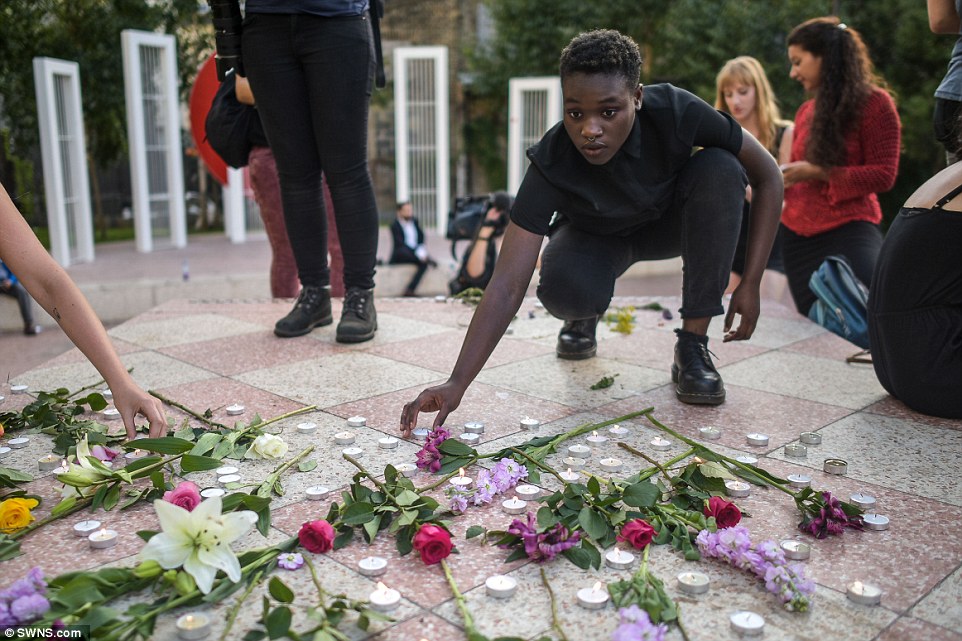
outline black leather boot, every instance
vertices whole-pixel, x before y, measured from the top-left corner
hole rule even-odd
[[[341,319],[336,330],[336,341],[343,343],[356,343],[370,340],[374,335],[377,328],[377,316],[374,304],[373,289],[364,289],[356,287],[350,287],[345,294]]]
[[[568,321],[564,323],[558,338],[556,353],[559,358],[570,360],[581,360],[596,356],[597,346],[595,335],[596,327],[599,319],[598,315],[587,319]]]
[[[683,402],[693,404],[718,405],[724,402],[726,393],[723,382],[712,361],[707,347],[708,337],[694,334],[680,329],[676,329],[677,340],[674,353],[674,362],[671,370],[672,380],[676,385],[676,397]]]
[[[309,286],[302,289],[291,312],[275,324],[274,334],[280,337],[294,337],[307,334],[315,327],[328,325],[332,323],[331,297],[329,288],[317,286]]]

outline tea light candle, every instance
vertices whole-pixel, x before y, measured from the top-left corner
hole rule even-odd
[[[597,445],[608,441],[608,438],[606,436],[598,434],[598,431],[593,431],[592,434],[587,437],[586,440],[593,445]]]
[[[467,490],[471,488],[473,484],[473,480],[469,477],[465,475],[463,468],[459,468],[458,476],[453,477],[448,481],[456,490]]]
[[[811,485],[812,476],[801,474],[791,474],[786,477],[791,488],[798,489],[803,489]]]
[[[876,586],[856,581],[847,587],[847,597],[853,602],[865,605],[876,605],[881,602],[882,590]]]
[[[519,583],[513,577],[502,575],[494,575],[486,579],[485,584],[486,594],[492,597],[502,599],[511,597],[516,591]]]
[[[751,455],[740,455],[734,458],[737,461],[745,464],[754,465],[758,463],[758,459]]]
[[[356,458],[360,458],[363,454],[362,448],[355,446],[351,446],[353,447],[348,447],[342,450],[342,454]]]
[[[879,531],[888,530],[890,521],[888,517],[877,513],[872,513],[870,514],[863,514],[863,520],[864,528],[868,530]]]
[[[480,439],[480,435],[476,433],[471,433],[465,432],[460,435],[460,440],[467,445],[474,447],[479,443]]]
[[[356,435],[353,432],[347,431],[335,433],[334,437],[335,443],[339,445],[350,445],[354,443],[356,439]]]
[[[5,399],[6,398],[2,395],[0,395],[0,404],[2,404]]]
[[[228,466],[222,466],[216,469],[215,472],[217,476],[221,476],[237,474],[239,473],[239,469],[234,466],[226,465]]]
[[[426,428],[416,428],[412,431],[411,436],[414,440],[424,442],[422,441],[426,441],[430,431]]]
[[[115,408],[106,408],[102,413],[103,418],[106,420],[115,420],[121,418],[120,412]]]
[[[41,472],[52,471],[60,466],[60,458],[52,454],[48,454],[38,459],[38,467]]]
[[[502,502],[502,511],[507,514],[512,515],[517,515],[526,512],[527,502],[520,499],[515,495],[511,498]]]
[[[307,487],[305,493],[309,500],[321,500],[329,495],[330,491],[327,487],[319,485]]]
[[[816,432],[804,432],[800,434],[799,439],[801,443],[808,445],[818,445],[822,443],[822,435]]]
[[[74,535],[78,537],[87,538],[93,533],[101,528],[101,522],[96,520],[85,520],[77,523],[73,526]]]
[[[710,580],[707,574],[699,572],[684,572],[677,575],[677,586],[679,590],[689,595],[698,595],[708,592],[710,585]]]
[[[464,424],[464,432],[474,434],[483,434],[485,430],[484,423],[476,421],[472,421]]]
[[[618,424],[616,424],[611,427],[608,430],[609,433],[616,436],[624,436],[628,434],[629,430],[623,427]]]
[[[578,604],[585,609],[601,609],[605,607],[609,599],[607,591],[602,588],[601,582],[596,582],[592,588],[583,588],[577,591],[577,596]]]
[[[211,628],[211,623],[210,619],[206,614],[199,613],[190,613],[183,615],[176,620],[177,636],[185,641],[196,641],[209,635]]]
[[[780,547],[787,559],[796,560],[805,560],[810,558],[811,554],[811,546],[806,543],[800,541],[789,539],[780,542]]]
[[[608,472],[617,472],[623,469],[623,465],[620,459],[612,457],[608,457],[600,460],[599,463],[603,471]]]
[[[88,537],[89,546],[94,549],[104,549],[112,547],[118,543],[118,534],[115,530],[102,529],[90,534]]]
[[[377,556],[369,556],[363,558],[358,561],[358,569],[361,574],[365,576],[372,577],[380,576],[386,573],[389,561],[385,558]]]
[[[784,455],[791,457],[800,458],[807,457],[807,448],[805,445],[797,444],[787,444],[784,448]]]
[[[749,445],[754,446],[767,446],[770,440],[769,436],[764,434],[758,433],[750,433],[746,435],[746,440]]]
[[[225,487],[232,483],[237,483],[241,481],[241,476],[237,474],[231,474],[218,477],[218,482],[221,486]]]
[[[671,442],[668,440],[659,436],[657,436],[650,441],[650,445],[654,450],[659,451],[667,451],[671,449]]]
[[[699,434],[703,440],[716,440],[720,439],[721,434],[721,430],[715,427],[711,426],[708,426],[699,428]]]
[[[441,294],[442,295],[436,295],[434,298],[435,302],[442,303],[446,302],[447,298],[445,295]]]
[[[100,391],[101,396],[102,395],[105,400],[109,401],[113,399],[113,396],[112,392],[109,388],[105,388],[101,390]]]
[[[586,464],[585,459],[574,457],[569,456],[562,459],[562,464],[570,470],[579,470],[584,468]]]
[[[742,481],[730,480],[725,482],[726,493],[731,497],[740,498],[749,496],[751,492],[751,484]]]
[[[28,437],[18,437],[12,439],[8,441],[8,446],[13,449],[20,449],[25,448],[28,444],[30,440]]]
[[[559,476],[565,481],[569,483],[579,481],[580,475],[575,472],[569,467],[566,471],[559,472]]]
[[[16,394],[23,394],[27,392],[29,388],[28,385],[18,384],[16,385],[11,385],[10,388],[11,393]]]
[[[226,490],[219,488],[204,488],[200,493],[203,498],[207,498],[222,497],[226,495]]]
[[[416,464],[406,462],[394,465],[395,468],[398,472],[403,474],[415,472],[417,468]]]
[[[540,426],[540,421],[526,416],[520,420],[520,425],[521,429],[528,430],[535,429]]]
[[[398,447],[399,441],[397,438],[390,436],[378,438],[378,447],[381,449],[395,449]]]
[[[841,459],[835,458],[829,458],[824,460],[823,469],[825,473],[836,475],[844,475],[847,471],[847,462]]]
[[[862,492],[858,492],[851,495],[850,498],[851,503],[864,511],[866,511],[875,507],[877,502],[875,497]]]
[[[635,559],[635,555],[630,552],[616,548],[609,551],[605,554],[606,565],[614,569],[622,570],[630,568]]]
[[[525,501],[537,499],[541,494],[541,488],[528,484],[522,484],[515,487],[516,496]]]
[[[592,451],[590,447],[580,444],[576,444],[568,447],[567,449],[569,456],[577,458],[586,459],[590,457]]]
[[[366,426],[366,418],[362,416],[352,416],[347,419],[347,425],[354,428],[362,427]]]
[[[382,583],[378,582],[376,590],[371,593],[369,597],[371,609],[381,612],[387,612],[392,611],[398,607],[400,603],[400,593],[396,590],[388,588]]]
[[[303,434],[310,434],[314,433],[317,429],[317,424],[313,422],[303,422],[298,424],[296,428],[298,433]]]
[[[6,446],[0,446],[0,458],[2,458],[6,456],[11,452],[11,448]]]
[[[243,414],[246,408],[240,404],[230,404],[225,409],[227,414],[232,416],[237,415]]]
[[[760,636],[763,632],[765,624],[764,618],[760,615],[756,613],[748,611],[740,611],[730,615],[730,621],[732,629],[737,633],[743,636]]]

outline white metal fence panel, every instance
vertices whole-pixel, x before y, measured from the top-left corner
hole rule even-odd
[[[93,229],[79,73],[79,65],[75,62],[40,57],[32,59],[37,102],[47,214],[52,255],[63,267],[79,262],[89,262],[94,260]]]
[[[144,252],[152,251],[156,244],[178,247],[186,246],[186,219],[175,37],[168,35],[124,29],[122,40],[128,132],[136,241],[138,250]]]
[[[410,201],[415,214],[423,226],[431,226],[443,234],[446,228],[450,194],[450,148],[448,82],[448,52],[446,47],[399,47],[394,50],[396,166],[396,190],[398,202]]]
[[[512,194],[516,194],[529,164],[525,152],[527,148],[539,141],[546,131],[562,118],[562,105],[560,80],[557,76],[547,77],[513,78],[509,81],[508,173],[508,191]]]

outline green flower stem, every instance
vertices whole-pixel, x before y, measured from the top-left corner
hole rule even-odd
[[[154,390],[148,390],[148,394],[152,395],[160,400],[164,403],[183,411],[209,426],[227,430],[232,429],[225,425],[212,420],[207,417],[184,405],[166,397],[160,393]]]
[[[267,425],[299,415],[311,412],[317,409],[317,405],[312,405],[310,406],[306,406],[283,414],[262,422],[250,427],[262,428]]]
[[[636,418],[645,414],[650,419],[650,413],[654,410],[654,406],[613,419],[598,423],[590,424],[584,424],[556,437],[548,444],[536,449],[545,451],[542,458],[552,451],[556,451],[558,445],[567,440],[580,436],[607,426]]]
[[[392,494],[388,488],[380,481],[376,478],[360,463],[356,459],[349,455],[342,453],[343,458],[359,469],[359,471],[369,479],[383,492],[388,496],[392,496]]]
[[[676,603],[677,618],[675,622],[682,636],[684,641],[690,641],[690,637],[688,636],[687,631],[682,622],[682,611],[681,605]]]
[[[67,510],[56,515],[51,514],[43,519],[34,522],[22,529],[12,534],[8,535],[10,539],[17,540],[27,535],[33,531],[47,524],[74,513],[87,506],[92,502],[92,496],[83,499]]]
[[[659,471],[663,474],[668,482],[671,483],[671,478],[665,466],[664,466],[655,459],[649,456],[643,452],[623,442],[618,442],[618,446],[632,454],[640,457],[652,464]]]
[[[542,581],[548,593],[551,607],[552,623],[552,628],[558,633],[560,641],[568,641],[567,637],[562,629],[558,615],[556,599],[552,588],[548,580],[543,565],[540,570]]]
[[[472,616],[467,607],[465,598],[459,590],[448,565],[445,559],[441,559],[440,563],[444,572],[445,576],[454,595],[456,602],[464,620],[465,629],[469,637],[471,633],[476,631]]]
[[[289,468],[309,454],[314,450],[315,445],[310,445],[294,457],[278,467],[270,474],[266,478],[260,487],[273,487],[273,486],[284,472],[286,472]]]
[[[564,480],[556,470],[540,461],[539,461],[528,455],[528,454],[517,448],[511,448],[511,450],[541,469],[551,474],[558,479],[563,486],[566,486],[568,482]]]
[[[98,388],[105,384],[104,378],[99,380],[86,386],[82,387],[69,395],[67,398],[72,399],[79,395],[83,392],[94,388]],[[129,368],[128,373],[132,371],[133,368]]]
[[[261,583],[265,576],[262,569],[258,574],[253,577],[245,591],[239,598],[235,604],[229,609],[225,627],[218,641],[226,641],[229,637],[231,631],[242,606],[252,593],[255,588]]]
[[[319,603],[323,608],[326,595],[326,591],[324,590],[316,571],[316,568],[308,556],[303,556],[304,562],[307,566],[310,572],[312,580],[318,593]]]

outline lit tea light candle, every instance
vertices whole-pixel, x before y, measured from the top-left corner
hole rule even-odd
[[[222,497],[226,495],[226,490],[219,488],[204,488],[200,493],[203,498],[207,498]]]
[[[378,438],[378,447],[382,449],[395,449],[399,446],[399,441],[397,438],[390,436]]]
[[[843,475],[847,473],[847,462],[841,459],[835,458],[829,458],[824,460],[823,469],[825,473],[836,475]]]
[[[537,499],[541,493],[541,488],[528,484],[522,484],[515,487],[516,495],[521,499],[526,501]]]
[[[706,574],[699,572],[682,572],[677,577],[677,586],[679,590],[688,595],[697,595],[706,593],[710,588],[710,578]]]
[[[586,460],[581,458],[573,457],[569,456],[562,459],[562,464],[570,470],[579,470],[584,468],[586,464]]]
[[[650,443],[651,448],[657,451],[667,451],[671,449],[672,443],[667,439],[663,438],[659,436],[657,436],[651,440]]]
[[[88,538],[93,533],[101,528],[101,522],[96,520],[86,520],[76,523],[73,527],[73,531],[75,536],[83,538]]]
[[[863,514],[862,518],[863,520],[864,528],[868,530],[879,531],[883,531],[889,529],[890,520],[887,516],[875,513],[868,514]]]
[[[426,428],[416,428],[412,431],[411,436],[414,440],[423,442],[426,441],[430,431]]]
[[[750,465],[754,465],[758,463],[758,458],[751,455],[740,455],[735,457],[735,460],[741,463]]]
[[[878,502],[875,497],[862,492],[856,492],[850,496],[850,502],[863,511],[867,511],[874,508]]]
[[[630,568],[635,559],[635,555],[630,552],[616,548],[606,552],[605,557],[606,565],[614,569],[622,570]]]
[[[741,498],[749,496],[751,492],[751,484],[742,481],[730,480],[725,482],[726,493],[730,496],[736,498]]]
[[[370,577],[375,577],[385,574],[388,566],[388,559],[377,556],[369,556],[363,558],[358,561],[358,570],[362,575]]]
[[[38,465],[39,471],[44,472],[51,471],[58,468],[60,465],[60,458],[52,454],[48,454],[38,459]]]
[[[464,424],[464,432],[468,433],[477,434],[484,434],[485,429],[484,423],[476,421],[472,421]]]
[[[528,430],[535,429],[540,426],[540,421],[526,416],[520,420],[520,425],[521,429]]]
[[[592,451],[590,447],[580,444],[576,444],[568,447],[567,450],[568,454],[572,457],[586,459],[590,457]]]
[[[592,434],[587,437],[586,440],[593,445],[597,445],[608,441],[607,437],[598,433],[597,431],[593,431]]]
[[[811,554],[811,546],[803,542],[789,539],[780,542],[780,547],[787,559],[796,560],[806,560],[810,558]]]
[[[485,584],[486,595],[496,598],[503,599],[511,597],[516,591],[518,586],[517,580],[512,577],[503,575],[494,575],[486,579]]]
[[[406,462],[394,465],[394,466],[397,471],[402,474],[408,474],[416,472],[417,468],[416,464]]]
[[[879,587],[869,584],[865,584],[859,581],[856,581],[847,587],[847,597],[853,602],[865,605],[878,605],[881,601],[882,591]]]
[[[720,439],[721,435],[721,430],[716,427],[708,426],[699,428],[699,434],[703,440],[716,440]]]
[[[342,454],[355,458],[359,458],[363,455],[363,451],[361,447],[351,446],[353,447],[348,447],[342,450]]]
[[[222,487],[226,487],[233,483],[239,483],[241,480],[241,476],[237,474],[230,474],[218,477],[218,482]]]
[[[23,394],[28,392],[29,386],[21,384],[11,385],[10,388],[11,393],[16,394]]]
[[[239,469],[234,466],[227,465],[216,468],[215,472],[217,476],[221,476],[237,474],[239,473]]]
[[[467,490],[472,487],[473,481],[470,477],[466,476],[463,468],[459,468],[458,476],[453,477],[448,481],[455,489],[462,490]]]
[[[239,415],[243,414],[246,409],[244,405],[238,404],[230,404],[225,409],[227,414],[232,416]]]
[[[353,444],[356,440],[356,436],[353,432],[347,431],[339,432],[334,435],[334,439],[336,444],[341,445],[349,445]]]
[[[740,611],[730,615],[730,621],[732,629],[737,633],[743,636],[759,636],[764,632],[765,620],[761,615],[750,611]]]
[[[396,590],[389,588],[379,581],[376,590],[371,593],[369,598],[371,609],[381,612],[388,612],[392,611],[398,607],[400,603],[400,593]]]
[[[8,446],[13,449],[20,449],[24,448],[28,445],[30,440],[29,437],[18,437],[12,439],[8,441]]]
[[[318,426],[315,422],[303,422],[296,425],[297,433],[304,434],[313,434],[317,430]]]
[[[128,460],[138,460],[146,457],[150,454],[147,451],[138,449],[133,450],[125,453],[124,458]]]
[[[754,446],[766,446],[769,444],[770,438],[769,436],[764,434],[758,433],[750,433],[746,435],[746,440],[749,445]]]
[[[114,398],[112,392],[109,388],[105,388],[100,391],[100,393],[106,401],[110,401]]]
[[[516,496],[513,497],[502,502],[502,511],[507,514],[512,515],[517,515],[526,512],[527,502],[520,499]]]
[[[596,582],[593,587],[580,589],[577,593],[577,600],[579,605],[586,609],[601,609],[605,607],[609,599],[607,591],[602,588],[601,582]]]
[[[807,457],[808,448],[804,445],[798,444],[787,444],[784,448],[784,454],[789,457],[802,458]]]
[[[347,425],[350,427],[357,428],[366,426],[366,418],[362,416],[352,416],[347,419]]]
[[[307,487],[305,493],[309,500],[321,500],[328,496],[330,492],[330,489],[324,486],[318,485]]]
[[[599,463],[603,471],[608,472],[617,472],[623,469],[622,461],[618,458],[608,457],[600,460]]]
[[[812,478],[811,476],[803,474],[791,474],[786,477],[791,488],[798,489],[803,489],[810,486]]]
[[[575,472],[569,467],[566,471],[559,472],[559,476],[565,481],[569,483],[579,481],[580,475]]]
[[[118,540],[118,534],[115,530],[101,529],[101,530],[91,533],[88,537],[89,546],[94,549],[103,549],[110,548],[117,544]]]
[[[177,633],[179,638],[185,641],[195,641],[205,638],[211,631],[211,620],[206,614],[199,613],[190,613],[183,615],[176,620]]]
[[[611,427],[608,430],[609,433],[616,436],[624,436],[628,434],[629,430],[623,427],[619,424],[616,424]]]
[[[804,432],[800,434],[799,439],[801,443],[808,445],[818,445],[822,443],[822,435],[816,432]]]
[[[465,432],[460,435],[459,439],[465,444],[473,447],[477,445],[480,441],[480,435],[476,433],[471,433]]]
[[[106,408],[102,413],[103,418],[106,420],[116,420],[121,418],[120,412],[115,408]]]

